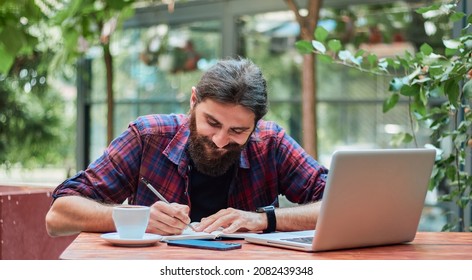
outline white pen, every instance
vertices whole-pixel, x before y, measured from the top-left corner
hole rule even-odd
[[[143,181],[148,188],[162,201],[168,204],[170,204],[168,200],[167,200],[151,185],[145,178],[141,177],[141,181]],[[191,228],[194,231],[196,231],[191,224],[186,225]]]

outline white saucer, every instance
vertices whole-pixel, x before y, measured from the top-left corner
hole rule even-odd
[[[101,234],[101,238],[102,238],[107,241],[114,245],[121,246],[129,246],[133,247],[142,246],[150,246],[155,244],[162,239],[162,236],[157,234],[145,233],[144,237],[141,239],[121,239],[116,231],[112,233]]]

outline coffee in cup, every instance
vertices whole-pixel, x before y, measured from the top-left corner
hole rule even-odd
[[[112,215],[115,226],[119,236],[122,239],[143,239],[148,223],[150,214],[150,207],[146,206],[136,205],[119,205],[114,207]]]

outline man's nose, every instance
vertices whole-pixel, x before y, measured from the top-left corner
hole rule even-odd
[[[228,135],[225,131],[221,130],[219,131],[213,135],[212,140],[214,143],[218,148],[222,148],[229,144],[230,139],[229,139]]]

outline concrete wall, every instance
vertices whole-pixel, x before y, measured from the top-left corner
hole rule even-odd
[[[45,217],[52,200],[51,195],[53,188],[26,187],[16,186],[4,186],[0,185],[0,259],[9,260],[47,260],[58,259],[63,250],[69,245],[76,236],[60,237],[52,238],[47,234],[45,226]]]

